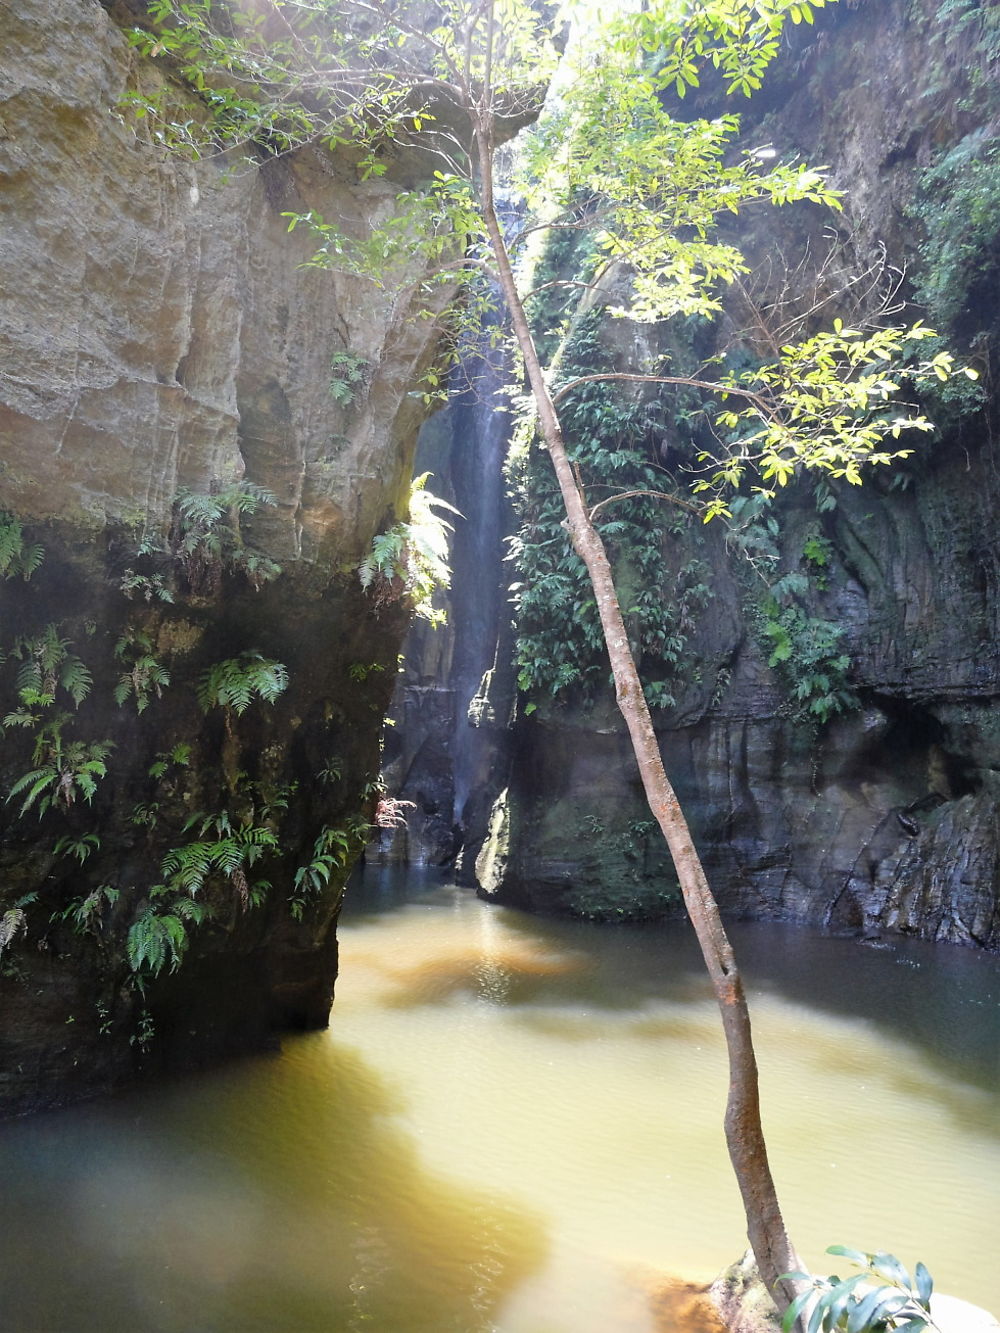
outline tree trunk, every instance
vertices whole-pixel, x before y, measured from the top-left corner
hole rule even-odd
[[[780,1281],[780,1276],[800,1266],[785,1229],[769,1167],[759,1111],[758,1076],[747,1003],[735,959],[681,807],[665,771],[618,602],[609,561],[601,537],[593,526],[566,452],[559,420],[540,364],[496,214],[493,193],[493,150],[488,113],[473,117],[483,211],[504,294],[537,409],[541,434],[555,470],[566,510],[568,531],[574,548],[584,563],[592,585],[610,659],[618,706],[627,725],[649,807],[666,840],[720,1009],[729,1057],[730,1082],[725,1119],[727,1145],[743,1199],[750,1242],[761,1276],[782,1311],[796,1295],[794,1283]]]

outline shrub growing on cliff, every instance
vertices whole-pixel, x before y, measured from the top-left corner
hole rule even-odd
[[[44,558],[44,548],[39,544],[25,542],[22,526],[16,518],[6,513],[0,513],[0,577],[7,578],[18,576],[27,581],[39,566]]]
[[[252,517],[261,507],[272,506],[276,503],[275,495],[266,488],[242,481],[203,493],[184,489],[177,493],[171,537],[171,549],[194,595],[212,595],[218,591],[224,573],[243,575],[257,591],[281,573],[279,564],[245,544],[240,525],[241,517]]]
[[[358,575],[363,589],[371,596],[376,607],[405,601],[416,616],[435,625],[444,621],[444,613],[432,605],[435,590],[449,587],[451,573],[448,563],[448,534],[452,526],[437,512],[441,510],[454,514],[459,512],[448,502],[426,490],[426,482],[431,474],[425,473],[413,480],[409,500],[409,518],[373,538],[371,549],[358,566]]]

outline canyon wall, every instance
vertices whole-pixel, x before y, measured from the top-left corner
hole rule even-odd
[[[395,208],[392,177],[361,183],[350,162],[310,149],[244,162],[236,154],[189,162],[161,148],[150,122],[122,117],[123,93],[159,88],[165,76],[132,53],[121,30],[128,9],[84,0],[0,2],[0,189],[3,310],[0,322],[0,493],[3,727],[0,885],[0,1109],[20,1110],[109,1087],[141,1066],[174,1066],[269,1042],[281,1027],[325,1024],[336,970],[335,919],[348,866],[362,847],[374,806],[380,733],[406,617],[398,605],[376,615],[354,572],[375,533],[404,514],[421,405],[408,395],[433,355],[433,321],[420,319],[412,288],[381,293],[361,280],[301,267],[315,248],[282,214],[314,210],[360,236]]]
[[[856,487],[805,480],[764,511],[745,507],[730,530],[691,520],[661,542],[659,598],[675,606],[680,661],[668,675],[651,657],[644,664],[670,697],[654,714],[668,770],[691,820],[716,894],[729,912],[810,922],[874,935],[899,932],[1000,948],[998,788],[1000,763],[997,504],[1000,497],[991,361],[997,346],[1000,238],[997,70],[1000,35],[994,11],[922,0],[841,3],[797,30],[744,120],[744,146],[770,148],[781,159],[825,164],[847,200],[842,215],[802,206],[752,220],[738,235],[752,269],[713,330],[599,331],[606,362],[627,371],[654,335],[682,373],[710,352],[749,357],[759,321],[797,321],[809,331],[830,320],[904,298],[982,371],[985,394],[943,392],[924,404],[940,428],[910,459]],[[641,796],[637,771],[609,691],[604,685],[589,692],[534,693],[514,728],[512,765],[494,811],[493,839],[479,861],[482,889],[500,901],[614,921],[679,911],[675,882]],[[682,482],[690,405],[664,393],[644,400],[651,456]],[[781,609],[768,589],[791,574],[799,587]],[[696,568],[698,582],[683,603],[684,571]],[[532,477],[521,500],[533,522]]]

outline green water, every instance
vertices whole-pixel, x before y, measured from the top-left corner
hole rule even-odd
[[[341,928],[341,971],[331,1031],[288,1040],[284,1053],[115,1100],[0,1127],[0,1328],[6,1330],[201,1331],[436,1333],[654,1333],[649,1294],[666,1277],[706,1280],[744,1249],[743,1221],[721,1138],[726,1064],[715,1011],[686,926],[609,930],[490,909],[465,891],[411,875],[407,881],[374,878],[354,891]],[[790,1230],[805,1259],[820,1266],[825,1245],[837,1241],[925,1260],[942,1288],[1000,1310],[996,1241],[1000,1214],[1000,961],[957,949],[915,945],[880,952],[786,927],[745,925],[733,930],[751,993],[774,1170]]]

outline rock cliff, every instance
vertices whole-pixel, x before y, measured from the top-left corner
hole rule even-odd
[[[223,157],[191,163],[167,154],[143,125],[126,124],[117,108],[125,89],[155,88],[164,77],[131,53],[112,7],[86,0],[0,2],[0,207],[3,211],[0,395],[0,502],[4,744],[0,910],[0,1109],[22,1109],[109,1087],[139,1064],[172,1065],[267,1042],[281,1026],[325,1024],[335,975],[335,919],[347,867],[361,846],[372,809],[380,730],[405,619],[397,608],[376,617],[352,570],[377,531],[403,514],[420,411],[408,394],[432,355],[430,321],[414,319],[416,298],[375,292],[358,280],[299,267],[311,252],[308,236],[288,233],[284,212],[314,209],[359,234],[393,208],[393,180],[359,182],[349,163],[309,149],[248,163]],[[348,391],[331,394],[331,380],[350,368]]]
[[[770,145],[781,158],[827,163],[848,204],[838,219],[797,207],[741,236],[754,268],[743,293],[713,332],[668,331],[674,365],[719,349],[748,356],[753,338],[743,333],[765,309],[771,319],[851,313],[856,295],[841,273],[865,274],[864,284],[923,304],[930,322],[986,372],[983,399],[941,397],[925,406],[941,426],[935,440],[893,474],[869,479],[863,488],[798,486],[766,515],[747,507],[730,535],[689,525],[662,540],[660,602],[680,607],[673,622],[683,648],[658,717],[666,763],[693,823],[717,897],[730,912],[806,921],[873,934],[897,931],[1000,948],[998,796],[1000,697],[997,608],[1000,555],[995,537],[998,490],[995,389],[987,374],[998,336],[997,69],[1000,40],[993,11],[919,0],[840,4],[795,37],[744,123],[746,146]],[[676,911],[669,870],[642,800],[628,744],[608,693],[595,689],[588,703],[569,693],[517,722],[509,780],[494,812],[494,841],[481,862],[482,889],[506,902],[609,919]],[[690,402],[645,402],[651,447],[668,468],[692,414]],[[792,575],[798,588],[785,617],[764,586]],[[627,335],[599,334],[618,369],[627,369]],[[685,608],[682,575],[695,561],[702,572]]]

